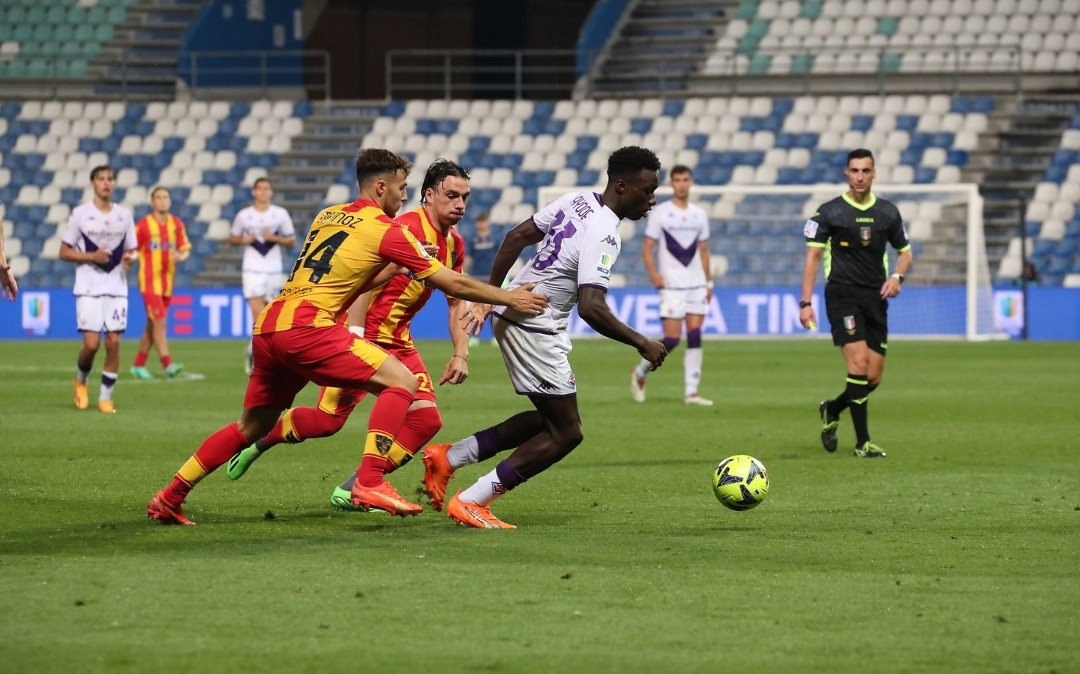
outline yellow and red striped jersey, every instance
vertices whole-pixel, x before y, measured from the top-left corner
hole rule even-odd
[[[365,337],[380,344],[407,348],[412,347],[411,324],[413,318],[424,306],[435,288],[411,275],[399,274],[373,292],[366,316],[365,327]],[[443,234],[438,226],[431,222],[422,206],[397,218],[421,243],[438,244],[437,260],[442,264],[460,273],[464,263],[464,239],[456,229],[451,228],[448,236]]]
[[[331,206],[319,213],[314,220],[303,247],[280,293],[260,314],[255,323],[253,334],[277,332],[297,327],[325,327],[346,321],[348,307],[366,289],[371,281],[390,261],[406,267],[414,278],[424,279],[444,266],[426,253],[418,240],[404,226],[387,216],[376,203],[359,199],[353,203]]]
[[[177,253],[190,249],[191,245],[182,220],[171,214],[167,214],[164,222],[159,221],[152,212],[135,224],[138,255],[140,266],[138,275],[140,292],[167,297],[172,295],[174,278],[177,261],[176,257]]]

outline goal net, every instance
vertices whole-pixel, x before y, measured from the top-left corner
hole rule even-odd
[[[848,186],[832,184],[772,186],[693,185],[690,200],[703,208],[710,217],[711,231],[710,247],[712,272],[716,286],[713,308],[724,316],[748,316],[739,329],[727,329],[727,334],[806,334],[798,325],[798,305],[805,249],[802,224],[823,203],[844,192]],[[900,297],[890,302],[890,334],[899,336],[954,337],[976,340],[1002,337],[1001,331],[995,328],[992,281],[983,233],[983,203],[976,184],[875,184],[874,193],[897,204],[911,239],[914,261]],[[645,221],[624,221],[619,229],[624,245],[612,281],[613,288],[654,294],[640,255]],[[549,186],[538,189],[538,208],[579,187]],[[823,274],[820,270],[814,300],[818,315],[824,321]],[[670,198],[671,189],[665,185],[658,190],[658,202]],[[895,251],[889,250],[889,269],[895,268]],[[749,306],[756,304],[760,315],[751,316]],[[828,332],[827,326],[819,326],[819,332]]]

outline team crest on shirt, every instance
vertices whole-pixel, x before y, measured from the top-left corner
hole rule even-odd
[[[817,234],[819,223],[811,219],[807,219],[804,224],[804,236],[807,238],[815,238]]]
[[[596,270],[604,274],[610,274],[611,264],[612,266],[612,260],[610,254],[605,253],[600,255],[600,259]]]
[[[872,235],[872,228],[868,226],[860,226],[860,237],[863,246],[869,245]]]
[[[856,328],[856,323],[853,315],[843,316],[843,323],[845,331],[850,335],[854,335]]]

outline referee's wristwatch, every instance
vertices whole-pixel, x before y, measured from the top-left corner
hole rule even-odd
[[[799,304],[799,308],[801,309],[813,306],[811,302],[807,301],[800,300]]]
[[[904,275],[897,273],[893,273],[890,277],[897,279],[899,284],[903,284],[905,278]]]

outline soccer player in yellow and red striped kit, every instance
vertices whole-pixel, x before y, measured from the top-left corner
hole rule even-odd
[[[171,197],[168,188],[158,186],[151,191],[152,212],[135,224],[138,247],[139,271],[139,285],[147,315],[146,323],[131,372],[135,377],[152,380],[153,375],[145,368],[151,346],[157,349],[166,376],[171,378],[183,370],[183,365],[172,361],[167,340],[167,321],[177,263],[186,260],[190,254],[191,244],[181,219],[170,213]]]
[[[168,484],[148,502],[147,515],[163,524],[191,524],[181,506],[196,484],[234,455],[271,431],[280,416],[307,382],[348,389],[360,388],[378,396],[371,413],[364,448],[365,461],[351,492],[352,502],[363,509],[374,508],[402,516],[418,514],[423,508],[402,498],[385,479],[385,457],[401,451],[395,441],[418,389],[417,377],[391,353],[351,332],[345,324],[347,310],[359,295],[390,279],[390,264],[404,266],[414,279],[423,280],[452,296],[469,301],[510,304],[519,311],[538,316],[548,304],[545,297],[531,294],[532,283],[508,292],[452,271],[428,255],[416,237],[392,218],[406,200],[406,181],[411,162],[387,150],[366,148],[358,151],[355,164],[360,196],[355,202],[328,207],[318,214],[281,293],[258,315],[253,330],[254,367],[250,376],[240,419],[211,434]]]
[[[383,286],[360,297],[350,309],[351,330],[389,351],[416,375],[419,388],[397,437],[400,450],[385,457],[366,455],[360,469],[361,474],[371,469],[376,462],[382,462],[386,473],[392,472],[409,461],[442,428],[442,419],[437,406],[433,379],[415,346],[411,333],[412,320],[426,304],[435,289],[428,284],[403,274],[396,276]],[[428,167],[421,189],[421,207],[397,217],[441,263],[461,273],[465,261],[463,236],[453,227],[463,218],[470,193],[469,174],[454,161],[439,158]],[[227,467],[229,479],[239,479],[262,453],[282,442],[293,444],[314,438],[329,437],[340,431],[357,404],[366,394],[364,390],[323,387],[315,407],[298,407],[287,410],[268,435],[230,459]],[[469,336],[460,320],[467,303],[447,295],[452,353],[438,383],[459,384],[468,377]],[[337,509],[360,510],[351,500],[351,491],[357,477],[354,473],[332,492],[331,502]],[[432,501],[437,509],[441,509],[441,502]]]

